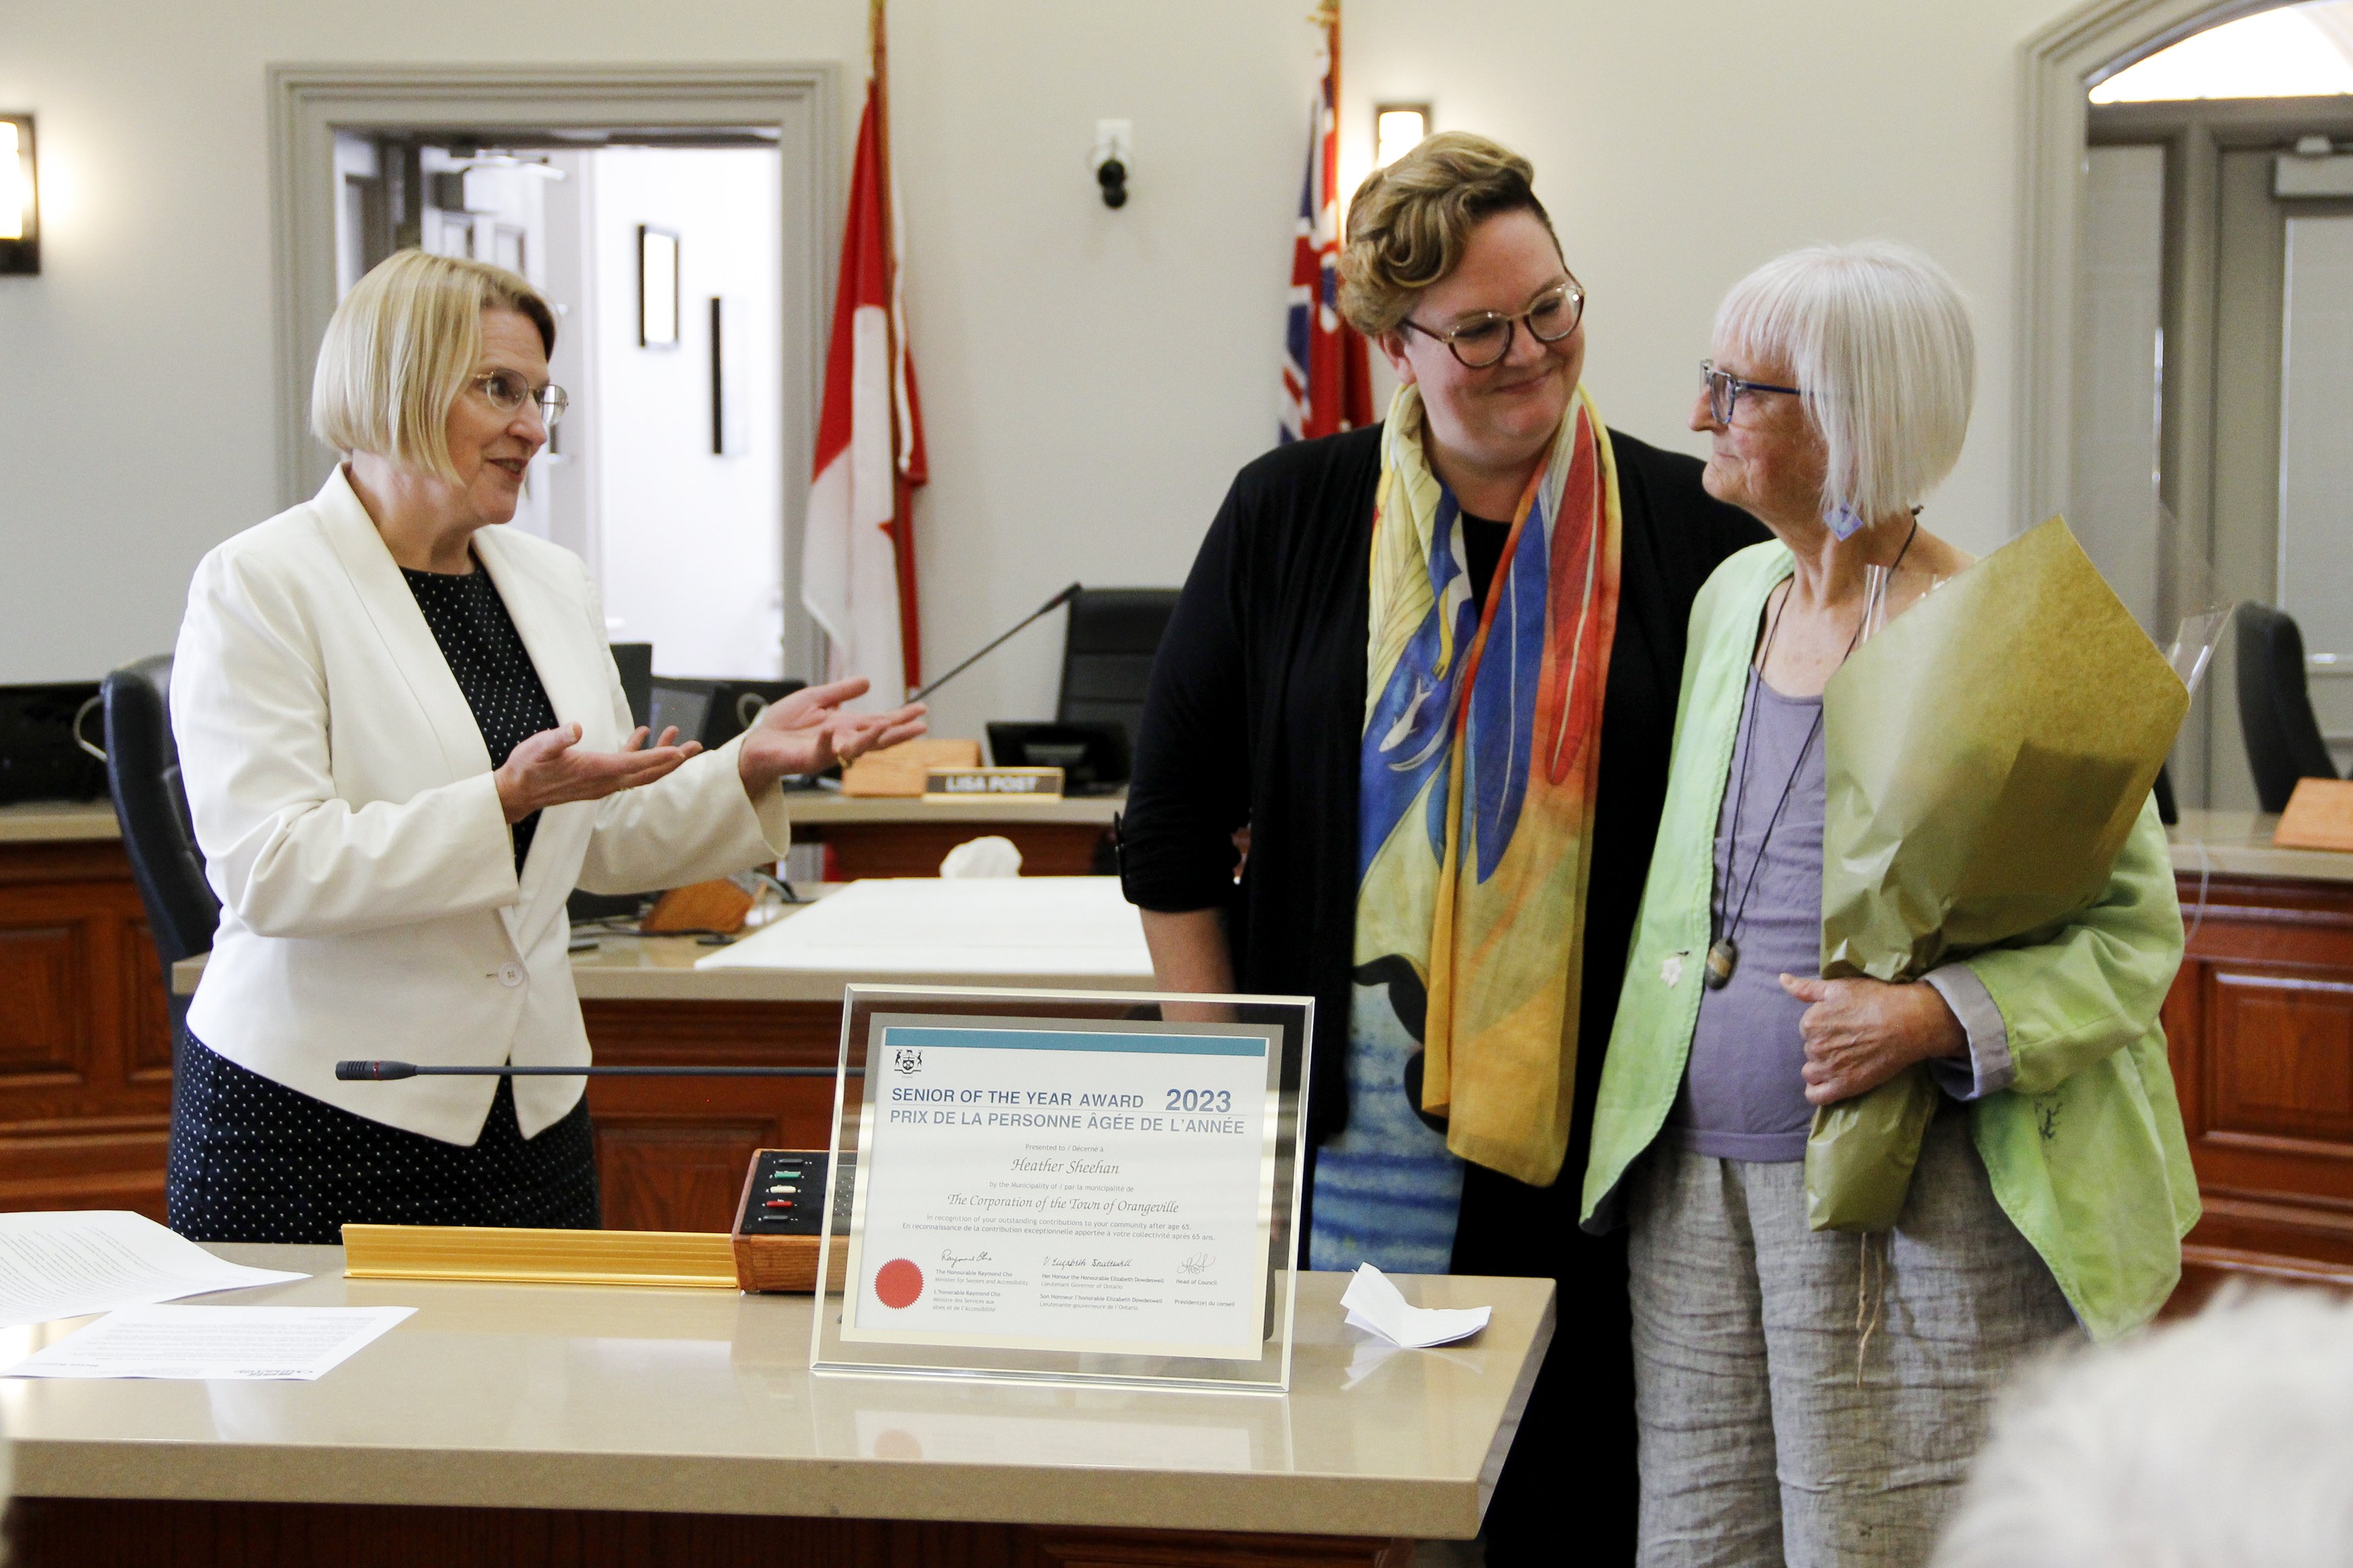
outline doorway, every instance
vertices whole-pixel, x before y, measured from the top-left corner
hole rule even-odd
[[[650,644],[660,673],[775,679],[786,674],[787,588],[784,506],[779,179],[775,135],[752,129],[641,142],[624,132],[505,132],[495,147],[442,134],[346,127],[336,132],[338,283],[345,290],[386,254],[405,247],[493,262],[522,274],[548,297],[559,321],[551,377],[569,393],[572,406],[533,466],[514,525],[580,553],[601,586],[610,641]]]
[[[552,377],[571,394],[571,407],[533,468],[515,524],[580,553],[602,587],[610,640],[652,644],[661,675],[773,679],[823,668],[819,635],[799,605],[796,572],[818,402],[839,205],[834,67],[526,72],[280,67],[272,71],[273,176],[285,284],[279,289],[282,489],[288,505],[314,492],[334,458],[307,433],[310,375],[321,332],[343,292],[381,258],[406,245],[508,265],[545,292],[559,314]]]
[[[2071,520],[2112,585],[2161,642],[2193,600],[2211,595],[2278,605],[2302,623],[2316,711],[2341,771],[2353,755],[2353,409],[2337,390],[2353,338],[2353,5],[2327,3],[2279,7],[2198,34],[2102,82],[2088,104],[2076,309]],[[2172,760],[2175,786],[2184,805],[2252,811],[2256,802],[2236,713],[2234,654],[2226,638]]]

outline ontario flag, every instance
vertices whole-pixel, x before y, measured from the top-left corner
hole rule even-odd
[[[1283,372],[1281,438],[1283,442],[1325,436],[1370,424],[1372,419],[1368,356],[1365,339],[1339,317],[1336,304],[1338,236],[1336,101],[1338,66],[1336,13],[1326,23],[1325,71],[1311,117],[1310,139],[1295,238]]]
[[[911,493],[928,479],[914,373],[907,344],[898,266],[900,236],[887,176],[879,86],[871,78],[860,129],[839,270],[801,565],[802,601],[830,640],[829,679],[862,675],[872,682],[864,707],[896,707],[920,680],[920,643]]]

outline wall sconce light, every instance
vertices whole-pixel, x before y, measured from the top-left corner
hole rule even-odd
[[[1430,134],[1432,110],[1429,103],[1377,105],[1375,111],[1376,167],[1386,167]]]
[[[0,274],[37,275],[39,271],[38,219],[33,118],[31,113],[0,114]]]

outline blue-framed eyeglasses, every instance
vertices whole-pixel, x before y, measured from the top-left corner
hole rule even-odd
[[[1718,424],[1728,426],[1732,423],[1740,395],[1745,393],[1757,393],[1803,395],[1801,389],[1746,379],[1716,368],[1711,359],[1702,361],[1703,383],[1707,394],[1712,416]]]

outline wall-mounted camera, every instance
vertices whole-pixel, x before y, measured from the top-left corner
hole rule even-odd
[[[1114,210],[1124,205],[1128,198],[1127,183],[1132,164],[1132,121],[1125,120],[1102,120],[1097,122],[1096,135],[1090,159],[1104,205]]]

